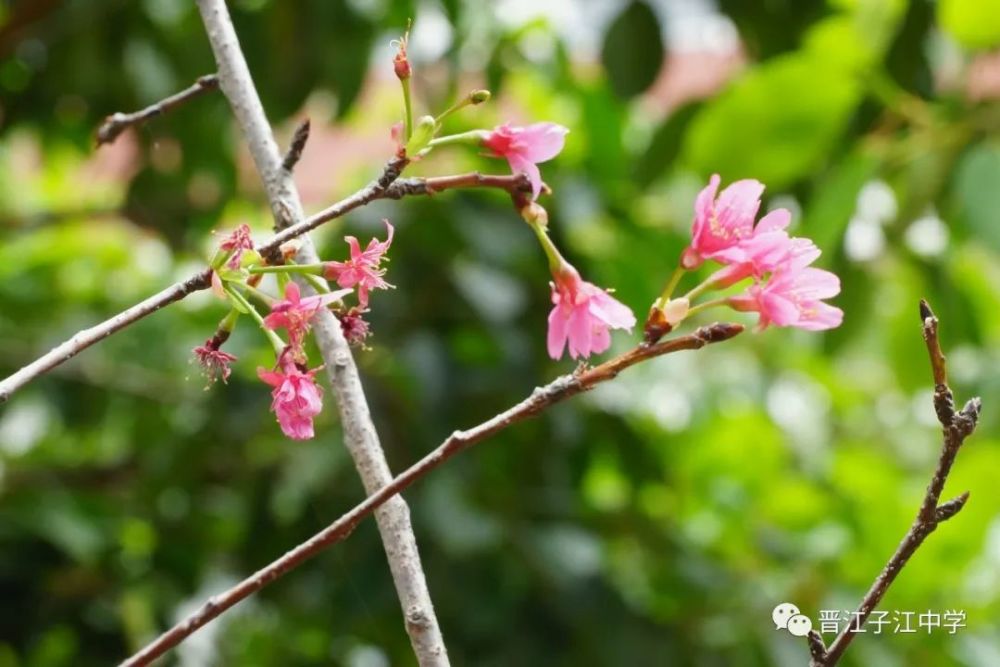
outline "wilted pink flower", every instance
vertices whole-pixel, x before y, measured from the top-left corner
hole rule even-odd
[[[681,263],[685,269],[695,269],[706,259],[713,259],[725,263],[742,261],[737,245],[756,234],[785,229],[790,221],[790,214],[782,208],[765,215],[755,229],[754,224],[764,186],[760,182],[750,179],[735,181],[715,197],[721,179],[717,174],[712,176],[708,185],[698,195],[695,205],[695,215],[692,225],[692,242],[682,255]]]
[[[343,334],[348,342],[353,345],[358,345],[363,344],[364,340],[370,335],[370,327],[368,322],[362,318],[364,312],[358,308],[352,308],[342,315],[339,318]]]
[[[289,339],[289,345],[295,358],[302,359],[301,348],[305,336],[309,329],[309,322],[317,312],[331,302],[344,297],[345,291],[339,291],[315,295],[302,298],[299,286],[295,283],[290,281],[285,287],[285,299],[275,302],[271,307],[271,313],[264,318],[264,326],[270,329],[284,328],[288,331]]]
[[[219,349],[219,343],[217,337],[207,339],[205,344],[194,348],[193,351],[209,382],[212,383],[221,378],[225,384],[231,373],[230,364],[238,358]]]
[[[362,308],[367,307],[369,289],[385,289],[393,287],[383,279],[387,269],[379,267],[391,244],[395,230],[388,220],[384,220],[387,230],[387,238],[383,243],[373,237],[364,251],[360,250],[360,244],[354,236],[345,236],[350,248],[350,259],[344,262],[331,261],[326,263],[324,274],[329,279],[336,280],[337,284],[344,288],[357,286],[359,303]]]
[[[241,224],[228,236],[219,244],[220,250],[232,253],[227,262],[228,267],[235,270],[239,268],[243,251],[248,250],[252,250],[254,247],[249,226],[245,224]]]
[[[286,349],[279,358],[280,371],[258,368],[258,377],[273,388],[271,409],[275,413],[280,426],[285,435],[296,440],[310,439],[314,436],[313,419],[322,410],[322,392],[319,386],[315,383],[314,376],[319,369],[302,372]]]
[[[840,293],[840,280],[834,273],[806,266],[806,268],[781,268],[773,273],[766,283],[752,285],[742,294],[729,298],[728,303],[736,310],[747,312],[759,312],[758,328],[763,329],[770,325],[795,327],[807,330],[823,330],[837,327],[842,323],[843,311],[822,301]]]
[[[528,175],[532,186],[533,198],[537,198],[540,193],[542,181],[540,171],[536,164],[552,159],[561,151],[565,142],[565,136],[569,131],[566,127],[553,123],[542,122],[523,127],[518,127],[505,124],[497,127],[483,138],[483,145],[497,157],[502,157],[507,160],[513,172],[522,172]]]
[[[606,291],[582,279],[572,266],[565,263],[552,284],[552,300],[555,305],[548,318],[548,329],[547,344],[549,355],[554,359],[560,358],[568,340],[571,358],[584,357],[605,351],[610,345],[609,328],[631,330],[637,321],[629,308],[615,299]]]

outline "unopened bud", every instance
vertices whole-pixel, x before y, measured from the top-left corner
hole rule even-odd
[[[398,42],[398,49],[393,61],[394,71],[397,77],[402,81],[409,79],[412,73],[406,50],[408,38],[408,32]]]
[[[482,89],[473,91],[470,93],[468,99],[471,104],[476,105],[486,102],[491,98],[491,94],[489,90]]]
[[[663,308],[663,312],[666,320],[672,327],[676,327],[687,315],[690,309],[690,304],[687,298],[670,299]]]

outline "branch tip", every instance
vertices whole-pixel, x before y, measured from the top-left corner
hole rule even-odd
[[[965,491],[961,495],[938,506],[935,511],[935,521],[939,523],[950,519],[963,509],[970,495],[970,491]]]
[[[827,652],[825,644],[820,634],[814,630],[810,630],[806,637],[809,648],[810,654],[814,662],[818,664],[822,664],[826,657]]]
[[[301,158],[304,149],[309,137],[311,128],[310,119],[306,118],[303,122],[299,124],[295,131],[289,148],[282,162],[282,169],[290,173]]]

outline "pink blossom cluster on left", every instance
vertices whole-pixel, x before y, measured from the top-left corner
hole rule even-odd
[[[242,224],[222,241],[213,263],[212,281],[217,293],[231,302],[232,310],[220,324],[215,334],[193,352],[210,380],[228,381],[235,356],[220,349],[230,335],[240,314],[249,314],[256,319],[275,349],[276,361],[274,369],[258,368],[258,378],[273,387],[271,407],[283,432],[292,439],[308,439],[314,436],[313,420],[322,410],[322,390],[314,379],[319,368],[309,369],[305,343],[313,319],[321,310],[332,309],[338,317],[345,337],[351,344],[361,344],[370,333],[362,314],[368,312],[370,290],[393,287],[384,279],[385,269],[382,265],[392,241],[394,229],[386,220],[387,237],[384,242],[373,238],[363,252],[355,236],[345,237],[350,255],[345,261],[329,261],[314,265],[267,265],[255,251],[249,228]],[[289,278],[298,274],[304,279],[323,277],[334,281],[343,289],[304,296],[299,285]],[[284,298],[272,298],[258,286],[266,273],[276,273]],[[264,302],[270,311],[265,317],[257,313],[251,299]],[[359,305],[348,308],[344,304],[345,297],[356,290]],[[279,330],[285,332],[287,341],[278,336]],[[325,283],[313,282],[320,290]]]

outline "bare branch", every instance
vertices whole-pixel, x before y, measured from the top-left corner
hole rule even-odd
[[[453,188],[467,188],[477,184],[510,192],[518,191],[526,181],[522,175],[486,176],[474,173],[432,178],[414,178],[394,180],[401,168],[400,158],[395,158],[387,164],[380,177],[349,197],[278,233],[257,249],[266,257],[275,253],[282,244],[377,199],[398,199],[411,195],[429,195]],[[69,360],[87,348],[123,328],[192,293],[208,287],[211,273],[206,269],[185,280],[177,283],[89,329],[80,332],[0,382],[0,405],[8,400],[12,394],[37,377]]]
[[[120,667],[140,667],[163,655],[191,634],[233,606],[289,572],[329,547],[347,538],[358,524],[385,503],[458,453],[514,425],[540,413],[549,407],[616,377],[620,372],[640,362],[682,350],[694,350],[732,338],[743,331],[741,324],[717,323],[699,329],[688,335],[663,341],[653,345],[644,344],[593,368],[562,376],[545,386],[537,388],[526,398],[509,409],[470,429],[455,432],[439,446],[323,530],[231,588],[211,598],[197,610],[123,663]]]
[[[926,301],[921,300],[920,307],[923,335],[928,350],[935,385],[934,406],[943,430],[943,443],[938,463],[915,520],[887,564],[876,578],[854,615],[857,620],[849,624],[841,631],[827,650],[819,651],[813,637],[809,637],[811,660],[810,667],[832,667],[837,664],[856,635],[902,569],[927,537],[941,523],[955,516],[965,505],[969,496],[968,490],[952,500],[939,505],[940,497],[959,449],[975,429],[981,408],[980,398],[973,398],[959,411],[955,412],[953,395],[947,383],[946,361],[941,349],[938,334],[938,321]]]
[[[306,219],[290,170],[285,168],[246,62],[224,0],[198,0],[197,4],[218,66],[221,89],[229,101],[265,187],[277,231]],[[377,511],[376,518],[392,576],[402,608],[406,629],[420,667],[449,667],[448,656],[428,588],[406,502],[396,496]],[[313,319],[315,338],[335,394],[344,432],[344,440],[368,494],[391,482],[392,476],[371,417],[358,371],[339,322],[329,310],[323,309]],[[408,161],[404,157],[390,163],[375,186],[374,193],[382,193],[397,177]],[[301,263],[316,263],[319,259],[309,236],[304,235],[295,260]],[[309,283],[304,281],[299,283],[307,293],[314,292]],[[304,143],[304,134],[300,134],[298,143]]]
[[[96,132],[96,142],[98,146],[113,143],[122,132],[132,126],[141,124],[207,92],[218,88],[218,78],[215,74],[200,76],[193,85],[137,112],[127,113],[117,112],[107,117]]]
[[[180,300],[191,293],[208,287],[210,283],[211,273],[208,269],[182,282],[177,283],[95,326],[81,331],[0,382],[0,403],[7,401],[12,393],[33,379],[70,359],[82,350],[151,314],[169,304]]]

